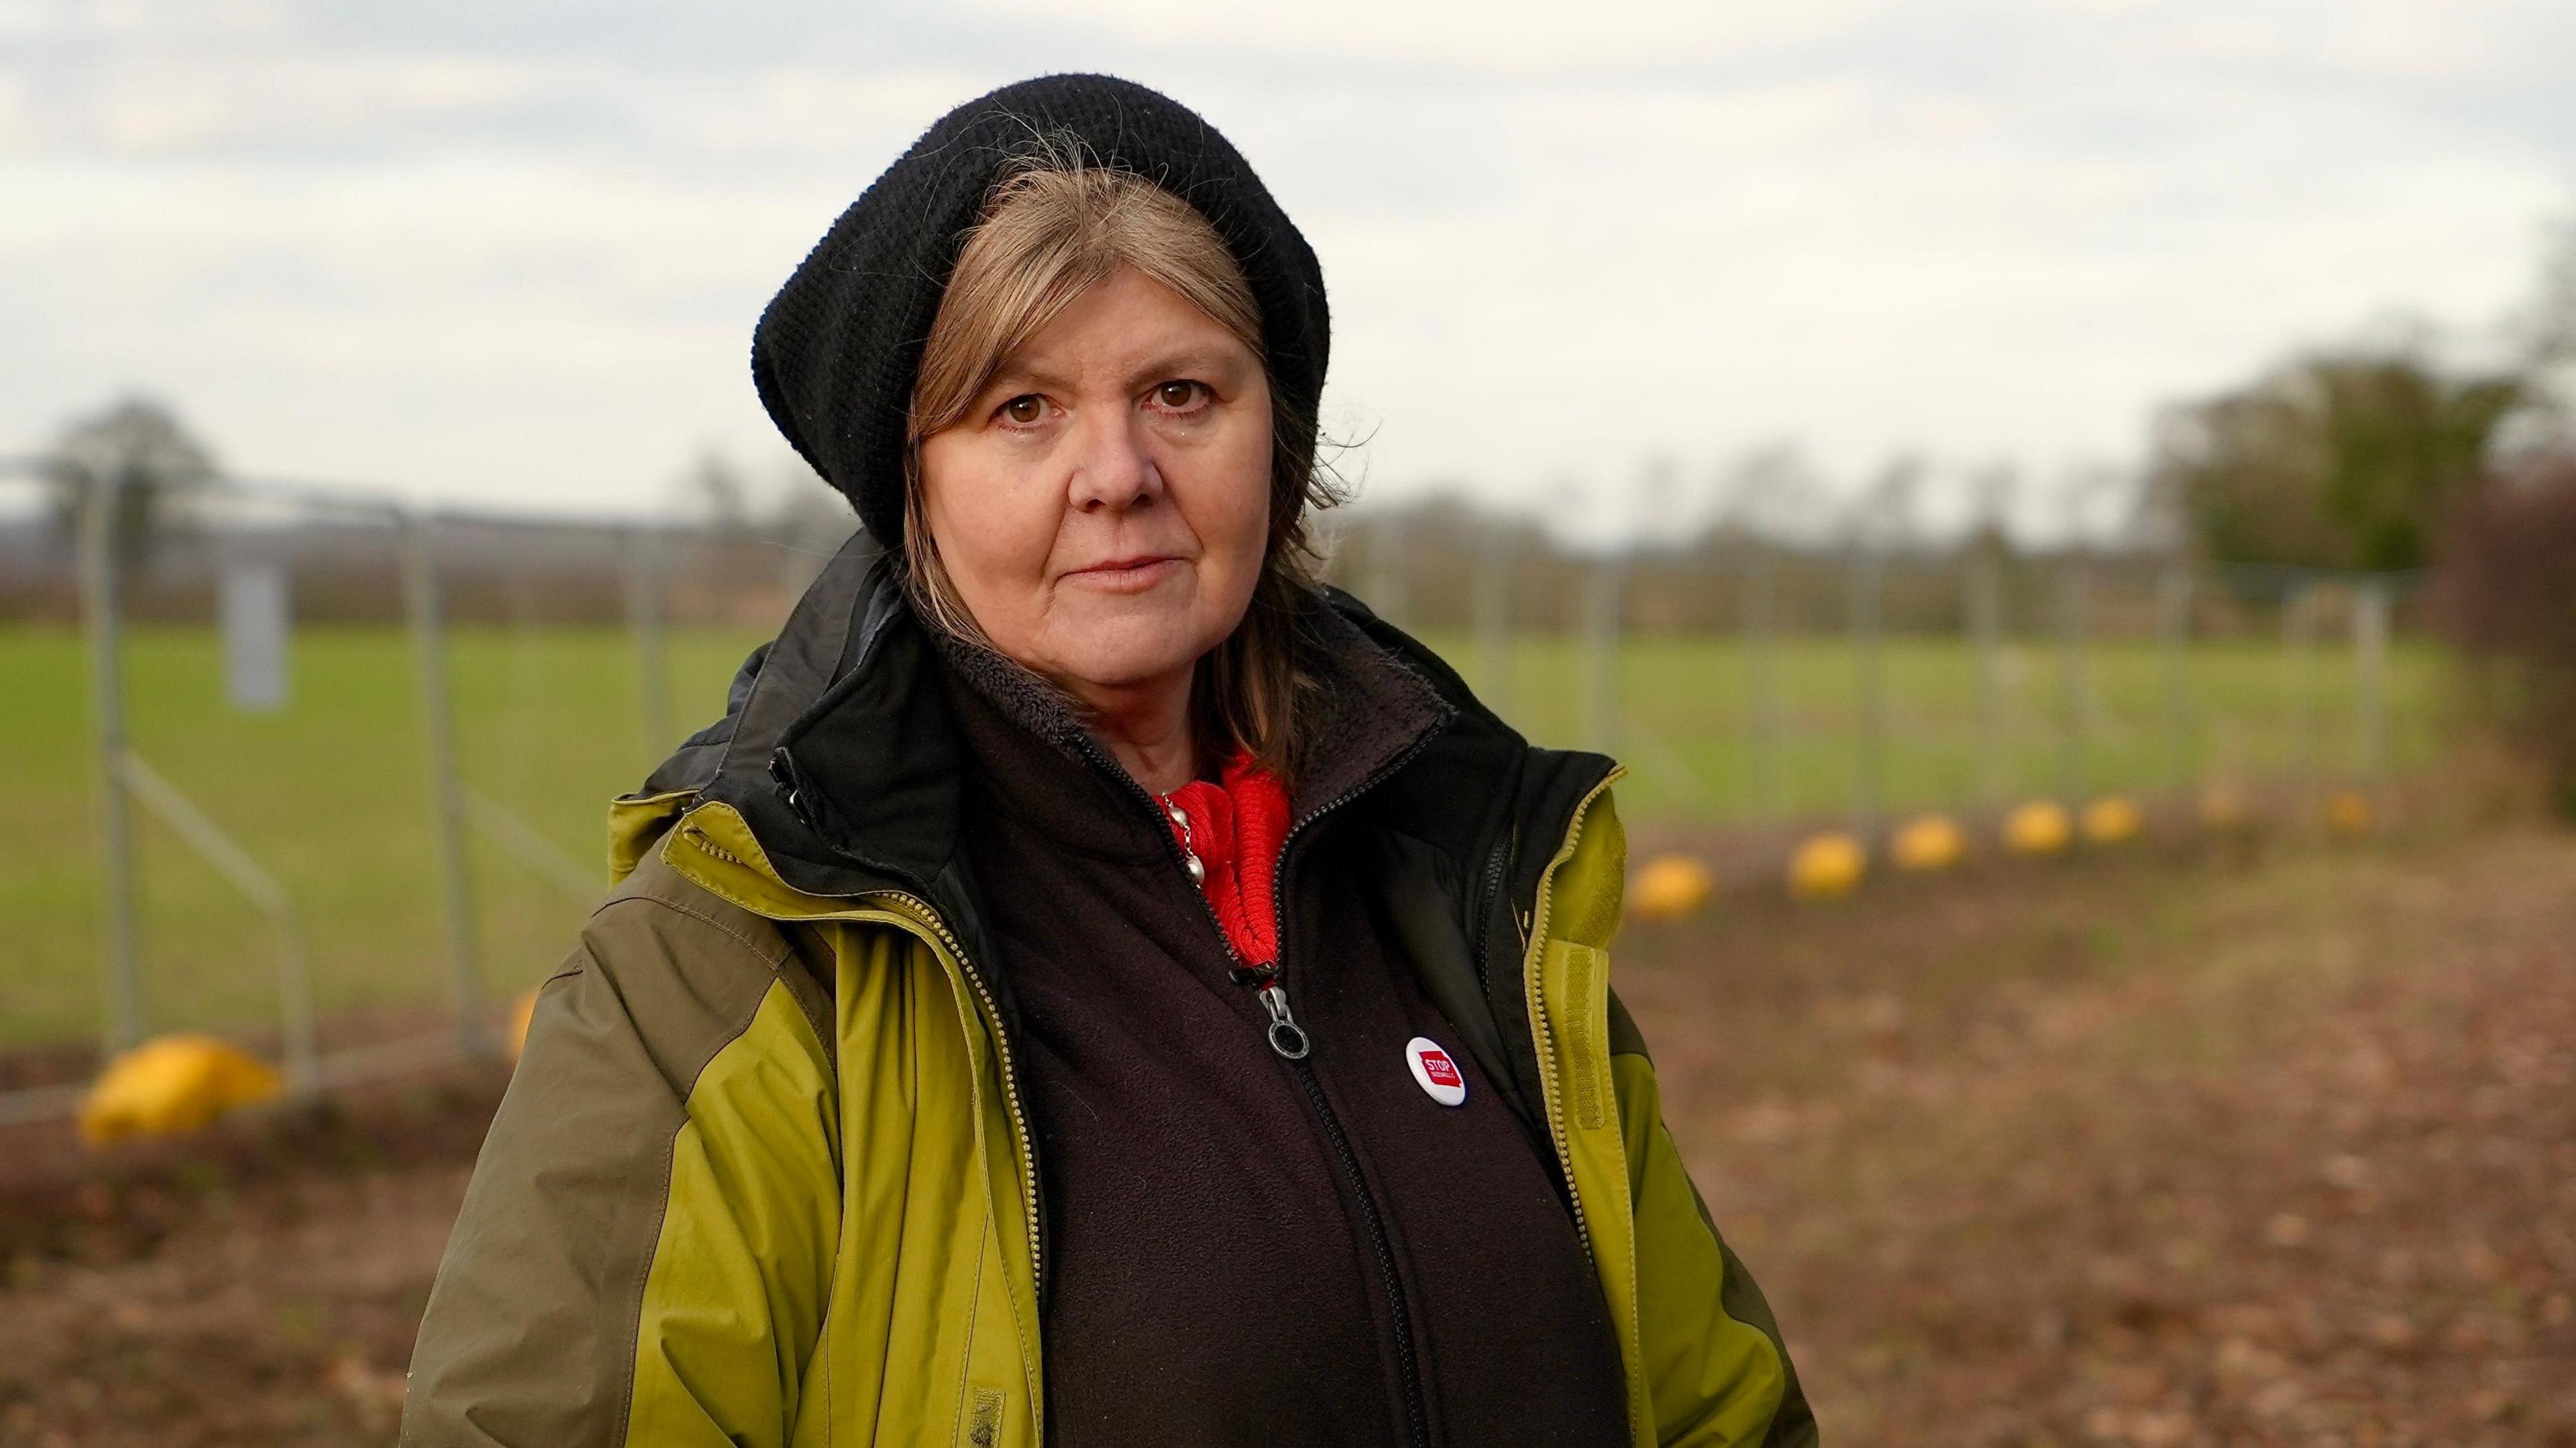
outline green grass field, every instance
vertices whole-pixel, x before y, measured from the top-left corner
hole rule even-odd
[[[291,706],[275,715],[242,715],[223,701],[219,647],[209,629],[143,628],[131,634],[125,659],[133,746],[287,885],[303,914],[322,1011],[437,1003],[445,997],[445,949],[414,657],[398,630],[314,625],[295,634]],[[0,627],[0,990],[0,1044],[89,1039],[96,1032],[100,943],[96,790],[82,641],[69,630]],[[1839,641],[1789,640],[1776,653],[1782,718],[1776,788],[1764,786],[1750,738],[1746,658],[1731,640],[1638,637],[1619,658],[1615,752],[1632,768],[1621,802],[1630,817],[1811,818],[1847,811],[1854,799],[1855,658]],[[659,758],[644,736],[632,642],[615,628],[459,629],[450,641],[459,747],[467,781],[584,863],[603,859],[602,808]],[[146,1017],[149,1028],[260,1028],[274,1013],[270,927],[168,831],[139,816]],[[1895,639],[1886,648],[1888,748],[1882,769],[1886,809],[1974,802],[1985,779],[1974,660],[1956,641]],[[2276,649],[2213,643],[2193,651],[2179,777],[2273,778],[2305,753]],[[2082,789],[2156,791],[2177,776],[2163,727],[2163,668],[2151,646],[2101,645],[2087,658]],[[476,931],[488,990],[515,991],[560,960],[589,905],[483,840],[474,845]],[[2068,767],[2059,729],[2067,693],[2051,649],[2007,653],[1998,793],[2055,793]],[[1572,641],[1533,637],[1518,645],[1502,688],[1477,680],[1537,741],[1587,744],[1584,658]],[[2425,764],[2440,748],[2444,663],[2433,649],[2401,644],[2390,664],[2391,756],[2400,771]],[[670,642],[671,718],[688,728],[714,717],[733,667],[761,635],[747,631],[681,631]],[[2320,655],[2309,732],[2320,777],[2350,774],[2358,751],[2347,659]],[[1476,651],[1462,639],[1437,639],[1471,674]]]

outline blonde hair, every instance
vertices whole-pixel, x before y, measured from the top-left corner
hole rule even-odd
[[[986,650],[994,648],[955,590],[927,526],[919,454],[921,440],[962,420],[1007,359],[1085,291],[1125,266],[1170,289],[1263,357],[1260,309],[1242,269],[1207,218],[1172,193],[1128,172],[1087,163],[1076,145],[1049,141],[998,179],[976,226],[967,235],[924,348],[907,418],[903,553],[905,586],[917,612],[932,626]],[[1268,532],[1263,565],[1245,616],[1228,638],[1200,659],[1193,682],[1192,708],[1203,761],[1243,748],[1284,779],[1292,779],[1300,760],[1302,699],[1317,687],[1301,667],[1295,634],[1297,596],[1313,588],[1316,554],[1304,522],[1305,508],[1337,504],[1341,494],[1315,466],[1315,419],[1285,405],[1274,383],[1271,388],[1274,442]]]

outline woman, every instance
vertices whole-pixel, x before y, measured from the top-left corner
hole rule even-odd
[[[1071,75],[1006,87],[943,118],[842,216],[769,307],[754,338],[754,372],[770,415],[886,548],[844,551],[736,683],[731,710],[612,810],[619,887],[543,994],[428,1307],[414,1362],[404,1441],[449,1444],[1812,1443],[1814,1430],[1763,1300],[1719,1240],[1659,1119],[1652,1068],[1605,980],[1623,867],[1607,759],[1529,748],[1423,647],[1309,578],[1305,530],[1329,323],[1315,258],[1239,156],[1197,116],[1150,90]]]

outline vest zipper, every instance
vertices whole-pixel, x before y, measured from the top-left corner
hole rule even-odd
[[[1266,1033],[1268,1041],[1276,1053],[1291,1061],[1302,1061],[1309,1055],[1310,1043],[1303,1029],[1291,1014],[1285,989],[1274,982],[1261,987],[1258,997],[1271,1018]]]
[[[1407,1420],[1407,1442],[1414,1448],[1430,1448],[1427,1406],[1411,1331],[1408,1301],[1394,1258],[1391,1240],[1349,1137],[1322,1088],[1308,1053],[1310,1044],[1304,1030],[1289,1013],[1286,992],[1277,979],[1285,954],[1284,929],[1279,932],[1281,959],[1267,968],[1244,964],[1210,906],[1207,915],[1231,964],[1228,978],[1238,985],[1258,986],[1259,998],[1272,1017],[1266,1032],[1272,1049],[1287,1061],[1315,1113],[1357,1203],[1388,1302],[1399,1379]],[[1286,914],[1274,887],[1274,908],[1283,927]],[[1286,860],[1287,844],[1284,839],[1279,860]]]
[[[1298,1052],[1289,1060],[1347,1174],[1378,1262],[1388,1301],[1399,1376],[1407,1417],[1408,1441],[1415,1448],[1430,1448],[1428,1410],[1411,1330],[1408,1300],[1395,1262],[1391,1240],[1347,1133],[1329,1102],[1305,1049],[1305,1032],[1297,1030]],[[1291,852],[1301,834],[1314,822],[1397,770],[1428,743],[1428,733],[1351,789],[1321,804],[1291,825],[1273,865],[1272,895],[1277,949],[1274,976],[1283,972],[1288,958],[1289,934],[1284,879]],[[1275,980],[1262,991],[1265,1007],[1277,998],[1270,1030],[1273,1050],[1280,1050],[1278,1035],[1286,1012],[1286,992]]]
[[[1389,1303],[1399,1378],[1407,1417],[1408,1442],[1416,1448],[1430,1448],[1426,1401],[1410,1327],[1408,1301],[1395,1263],[1390,1240],[1351,1143],[1324,1094],[1311,1063],[1301,1056],[1291,1063],[1353,1188],[1377,1261]]]
[[[1244,963],[1198,884],[1204,869],[1192,870],[1197,858],[1158,826],[1157,831],[1180,866],[1230,963],[1228,978],[1237,985],[1253,987],[1270,1018],[1265,1034],[1273,1050],[1289,1063],[1318,1118],[1339,1165],[1347,1177],[1378,1266],[1388,1304],[1400,1386],[1406,1415],[1407,1441],[1414,1448],[1430,1448],[1427,1402],[1412,1336],[1408,1301],[1395,1260],[1390,1236],[1347,1133],[1324,1092],[1309,1056],[1311,1040],[1292,1014],[1282,976],[1287,957],[1287,915],[1282,886],[1293,846],[1310,825],[1394,773],[1426,746],[1433,731],[1428,731],[1347,791],[1321,803],[1290,825],[1273,865],[1272,893],[1277,957],[1267,968]],[[1084,746],[1159,817],[1166,812],[1158,800],[1087,738]]]

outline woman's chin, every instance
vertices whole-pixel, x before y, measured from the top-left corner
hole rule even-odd
[[[1128,627],[1102,625],[1075,636],[1076,646],[1059,652],[1047,671],[1071,682],[1097,689],[1131,689],[1164,680],[1193,666],[1204,649],[1194,631],[1176,622],[1127,620]]]

